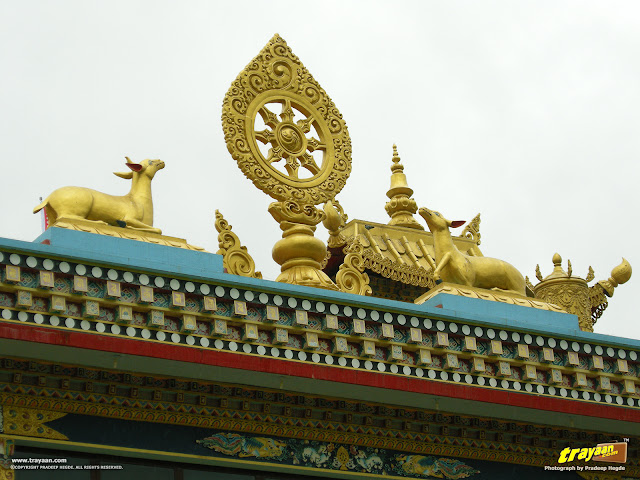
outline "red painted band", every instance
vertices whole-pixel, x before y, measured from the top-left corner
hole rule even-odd
[[[387,374],[294,362],[265,357],[173,345],[71,331],[64,331],[18,324],[0,324],[0,338],[11,339],[109,352],[165,359],[193,363],[285,375],[403,391],[542,410],[640,423],[640,411],[612,406],[512,392],[474,386],[469,386]]]

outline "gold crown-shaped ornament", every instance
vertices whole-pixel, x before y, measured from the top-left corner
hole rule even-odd
[[[552,273],[543,278],[538,264],[536,268],[536,276],[540,282],[536,286],[529,285],[537,298],[559,306],[568,312],[578,316],[579,324],[581,330],[592,332],[594,325],[601,316],[608,305],[607,297],[613,296],[614,290],[618,285],[626,283],[630,279],[632,271],[631,266],[628,261],[623,258],[622,263],[614,268],[609,279],[600,281],[590,287],[587,283],[595,279],[593,270],[591,266],[585,279],[573,275],[571,262],[567,261],[567,272],[561,267],[562,257],[556,252],[552,259],[554,266]]]

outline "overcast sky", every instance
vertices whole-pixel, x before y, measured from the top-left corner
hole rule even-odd
[[[640,269],[639,163],[640,155],[640,2],[346,1],[303,2],[261,1],[0,1],[0,156],[2,179],[0,236],[31,241],[41,233],[40,216],[31,213],[38,200],[60,186],[77,185],[124,195],[130,185],[110,172],[123,170],[124,155],[136,160],[159,157],[168,165],[154,179],[155,225],[171,236],[181,237],[214,253],[218,249],[213,212],[219,208],[254,257],[265,278],[274,279],[280,271],[269,253],[282,232],[266,210],[272,200],[246,180],[225,148],[220,119],[223,96],[236,76],[277,31],[332,98],[348,124],[353,146],[353,172],[339,198],[350,217],[384,223],[393,142],[397,144],[417,204],[440,210],[447,218],[468,220],[481,211],[482,253],[509,261],[534,281],[537,262],[545,276],[552,271],[551,257],[557,250],[583,278],[592,264],[598,280],[606,279],[623,256]],[[618,288],[595,332],[640,338],[637,301],[640,296],[640,272]]]

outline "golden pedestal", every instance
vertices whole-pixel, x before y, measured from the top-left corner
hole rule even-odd
[[[79,231],[144,242],[197,251],[205,251],[204,248],[188,244],[185,239],[148,232],[135,230],[130,228],[125,228],[117,227],[98,222],[87,220],[68,219],[61,217],[50,227],[62,228]]]
[[[488,290],[448,283],[441,283],[418,298],[413,302],[416,304],[421,304],[441,293],[465,297],[504,303],[556,312],[567,313],[564,309],[552,303],[515,294],[506,292]]]

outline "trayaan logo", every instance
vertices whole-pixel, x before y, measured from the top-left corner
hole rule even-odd
[[[599,444],[595,447],[587,448],[574,448],[568,447],[562,450],[557,461],[560,465],[577,460],[582,460],[586,462],[593,461],[620,463],[625,463],[627,459],[627,442],[611,442],[607,443]]]

